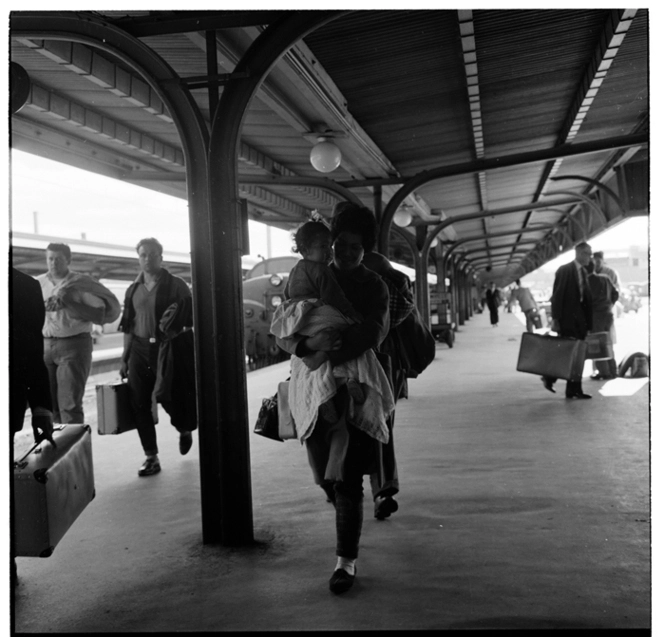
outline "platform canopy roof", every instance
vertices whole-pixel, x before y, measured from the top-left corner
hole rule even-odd
[[[349,190],[370,208],[385,207],[404,183],[419,183],[400,205],[397,216],[410,224],[402,230],[393,223],[389,243],[389,258],[410,266],[414,263],[410,245],[435,232],[439,257],[453,246],[477,275],[506,283],[542,265],[582,238],[589,238],[630,215],[648,215],[648,135],[649,131],[648,10],[553,9],[545,10],[347,10],[296,44],[277,62],[252,101],[244,120],[238,154],[240,196],[248,201],[249,218],[288,230],[300,224],[315,210],[326,217]],[[12,147],[185,199],[186,195],[184,158],[177,128],[155,89],[122,61],[85,44],[23,36],[10,29],[10,58],[28,72],[31,87],[26,103],[11,119]],[[134,36],[163,58],[187,85],[207,122],[224,80],[260,34],[288,12],[276,11],[122,11],[76,12],[80,19],[101,20]],[[342,152],[341,166],[327,174],[317,172],[310,163],[310,150],[327,133]]]

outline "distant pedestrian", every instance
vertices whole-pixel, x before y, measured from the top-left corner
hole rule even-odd
[[[619,292],[607,274],[596,274],[594,261],[590,261],[587,268],[589,274],[588,280],[592,295],[592,329],[589,333],[608,332],[612,344],[616,343],[616,334],[614,322],[613,308],[619,297]],[[611,379],[617,377],[617,367],[615,358],[604,360],[593,361],[594,372],[590,379],[595,380]]]
[[[620,279],[618,273],[612,268],[606,265],[604,258],[604,251],[598,251],[593,253],[594,271],[596,275],[606,275],[620,294],[621,286]]]
[[[495,283],[491,282],[489,287],[486,292],[486,304],[489,310],[490,316],[490,322],[493,327],[497,327],[499,321],[498,312],[501,302],[501,295],[500,290],[497,289]]]
[[[84,423],[83,400],[87,380],[91,369],[93,344],[91,332],[94,324],[101,325],[113,322],[120,314],[121,308],[118,300],[110,290],[90,276],[70,270],[71,248],[65,243],[50,243],[46,250],[47,272],[37,278],[40,284],[45,307],[45,320],[43,328],[44,346],[44,360],[48,370],[54,422],[63,424]]]
[[[526,328],[529,333],[533,332],[535,328],[541,328],[541,319],[539,315],[539,309],[530,289],[522,286],[519,278],[515,282],[517,287],[512,290],[510,300],[518,302],[522,312],[524,313],[526,322]]]

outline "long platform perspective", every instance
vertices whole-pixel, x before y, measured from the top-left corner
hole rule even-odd
[[[583,385],[593,400],[565,400],[564,381],[558,381],[556,395],[545,391],[538,377],[515,371],[523,326],[521,315],[501,312],[498,329],[492,329],[487,314],[476,314],[459,329],[453,349],[438,343],[436,358],[423,375],[409,382],[409,398],[398,401],[394,434],[401,488],[398,511],[382,522],[374,519],[368,478],[365,482],[364,523],[355,586],[343,596],[332,595],[326,586],[335,564],[334,510],[313,482],[304,447],[298,441],[275,442],[250,433],[255,546],[238,548],[204,545],[201,540],[198,441],[186,457],[179,456],[176,432],[162,411],[158,428],[162,473],[144,479],[136,475],[143,456],[136,432],[104,437],[97,434],[94,385],[118,374],[91,377],[85,407],[92,428],[96,496],[48,558],[17,558],[19,584],[14,591],[15,632],[125,632],[310,630],[648,628],[651,623],[649,412],[650,387],[648,378],[620,378],[610,381],[590,381],[588,361]],[[263,397],[271,396],[290,370],[288,361],[247,374],[251,429]],[[648,347],[647,310],[624,318],[618,323],[617,361],[631,350]]]

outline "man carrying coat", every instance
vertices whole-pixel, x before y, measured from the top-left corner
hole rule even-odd
[[[562,266],[556,271],[551,301],[552,330],[556,332],[562,337],[570,337],[584,340],[587,334],[592,328],[592,295],[588,280],[588,274],[586,268],[592,257],[592,248],[585,242],[581,242],[575,248],[575,259],[570,263]],[[567,380],[566,393],[566,399],[591,399],[590,395],[583,392],[581,380]],[[543,376],[542,380],[546,389],[555,393],[553,386],[557,378]]]

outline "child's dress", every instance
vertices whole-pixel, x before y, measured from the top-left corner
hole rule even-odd
[[[335,395],[338,386],[352,379],[360,383],[366,399],[360,404],[351,401],[348,416],[349,421],[360,429],[381,442],[386,443],[389,437],[387,420],[395,407],[390,384],[373,350],[368,350],[357,358],[332,368],[329,360],[312,372],[301,359],[295,356],[291,356],[291,376],[289,386],[289,403],[298,437],[302,442],[310,435],[317,420],[319,407]],[[287,301],[276,308],[270,331],[279,338],[288,338],[298,334],[302,336],[313,336],[326,329],[343,330],[354,323],[360,322],[362,318],[349,303],[331,271],[325,264],[302,260],[291,271],[286,290]]]

